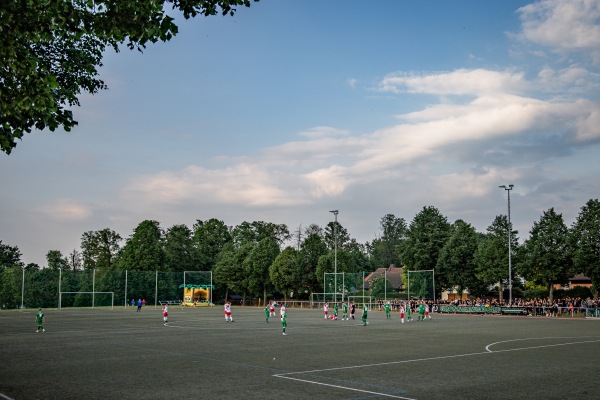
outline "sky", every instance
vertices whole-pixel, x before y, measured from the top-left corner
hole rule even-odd
[[[390,213],[409,222],[425,207],[434,206],[452,223],[461,218],[483,233],[498,215],[507,215],[509,193],[498,185],[515,185],[510,194],[511,220],[521,242],[528,237],[532,226],[551,207],[571,226],[587,201],[600,197],[600,0],[485,1],[475,0],[380,1],[262,0],[230,17],[201,17],[187,21],[174,12],[180,33],[169,42],[150,44],[143,53],[127,50],[106,52],[99,75],[110,88],[94,95],[81,94],[81,106],[72,109],[79,125],[71,131],[27,133],[10,155],[0,154],[0,241],[20,249],[23,262],[45,265],[48,250],[60,250],[64,256],[80,248],[82,233],[109,228],[127,239],[141,221],[157,220],[162,228],[216,218],[230,226],[257,220],[287,225],[291,233],[314,223],[322,227],[334,219],[331,210],[339,210],[338,221],[361,244],[381,236],[380,219]]]

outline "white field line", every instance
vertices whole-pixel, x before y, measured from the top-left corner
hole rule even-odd
[[[297,375],[308,374],[332,371],[352,369],[383,366],[426,361],[440,360],[452,358],[467,357],[479,355],[491,354],[512,351],[517,351],[543,348],[561,346],[600,342],[600,339],[593,340],[534,346],[493,351],[489,348],[497,344],[517,341],[532,340],[555,339],[574,339],[574,337],[547,337],[545,338],[536,338],[516,339],[492,343],[484,347],[487,351],[454,355],[433,357],[408,360],[395,361],[382,363],[366,364],[342,367],[292,372],[287,373],[276,374],[272,377],[289,379],[306,383],[327,386],[347,390],[372,394],[387,397],[410,400],[416,400],[409,398],[382,393],[363,390],[355,388],[330,384],[303,379],[294,378],[289,375]]]

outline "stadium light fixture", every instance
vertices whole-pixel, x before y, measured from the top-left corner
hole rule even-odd
[[[329,211],[334,214],[335,219],[334,228],[334,304],[337,303],[337,216],[339,212],[338,210]]]
[[[512,265],[511,256],[512,251],[511,247],[512,237],[511,216],[510,205],[510,191],[513,190],[514,184],[507,185],[502,185],[498,186],[506,191],[507,191],[508,197],[508,252],[509,274],[509,305],[512,305]]]

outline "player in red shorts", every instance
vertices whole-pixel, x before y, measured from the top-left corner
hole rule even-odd
[[[231,309],[231,303],[227,302],[226,302],[224,306],[224,310],[225,320],[227,322],[233,322],[232,314]]]

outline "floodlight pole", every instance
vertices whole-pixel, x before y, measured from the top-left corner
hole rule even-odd
[[[510,191],[513,190],[514,184],[507,185],[509,186],[503,185],[499,186],[499,188],[503,188],[507,191],[508,197],[508,252],[509,274],[509,305],[512,305],[512,263],[511,259],[512,253],[511,245],[512,239],[511,215],[510,206]]]
[[[23,264],[22,269],[22,285],[21,302],[21,310],[23,310],[24,306],[24,291],[25,271],[25,267]]]
[[[334,304],[337,303],[337,216],[339,212],[338,210],[329,211],[334,214],[335,219],[334,230]]]

